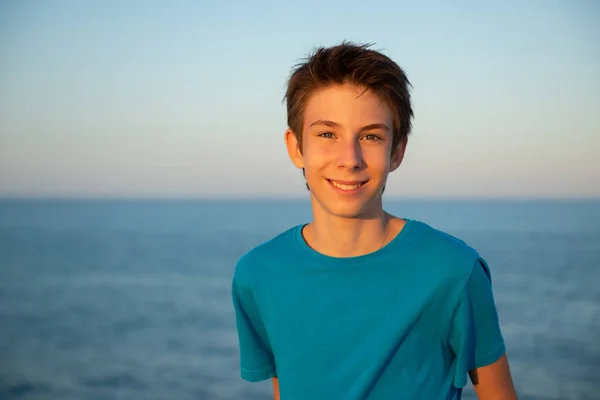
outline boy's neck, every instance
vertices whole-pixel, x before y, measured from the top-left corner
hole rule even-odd
[[[322,213],[315,212],[314,221],[306,226],[302,233],[307,244],[317,252],[334,257],[356,257],[377,251],[384,246],[395,237],[404,224],[403,220],[398,219],[387,213],[381,208],[369,217],[361,218],[344,218]]]

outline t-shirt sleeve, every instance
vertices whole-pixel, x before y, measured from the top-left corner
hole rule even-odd
[[[494,363],[504,354],[506,350],[499,323],[498,315],[492,291],[490,271],[485,261],[479,258],[474,267],[467,283],[459,298],[451,320],[449,343],[455,354],[455,364],[454,387],[461,388],[466,385],[468,371]]]
[[[242,284],[239,284],[234,276],[232,287],[232,295],[234,308],[240,353],[240,367],[241,377],[246,380],[252,382],[262,381],[276,376],[274,358],[265,327],[255,300],[249,288]]]

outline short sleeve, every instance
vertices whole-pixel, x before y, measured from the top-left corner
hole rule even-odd
[[[468,371],[494,363],[504,354],[506,350],[499,323],[498,315],[491,287],[491,276],[487,264],[483,259],[479,258],[471,273],[468,281],[456,304],[451,321],[449,341],[452,349],[455,354],[455,364],[454,387],[461,388],[466,385]]]
[[[232,294],[240,352],[240,367],[241,377],[246,380],[252,382],[262,381],[271,378],[275,376],[275,365],[272,351],[264,325],[254,298],[250,290],[242,285],[239,285],[234,277],[232,285]]]

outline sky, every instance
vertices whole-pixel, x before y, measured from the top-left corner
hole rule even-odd
[[[405,70],[411,82],[415,118],[403,165],[389,176],[385,196],[431,198],[600,198],[600,15],[600,1],[577,1],[436,2],[374,1],[237,1],[21,1],[9,0],[0,2],[0,197],[218,197],[307,197],[301,172],[288,159],[283,138],[287,124],[283,96],[291,68],[317,46],[335,45],[345,40],[369,44],[391,57]]]

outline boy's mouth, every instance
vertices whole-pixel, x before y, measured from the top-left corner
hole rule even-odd
[[[351,191],[355,190],[359,188],[363,185],[369,181],[337,181],[329,179],[326,180],[333,186],[338,189],[345,191]]]

